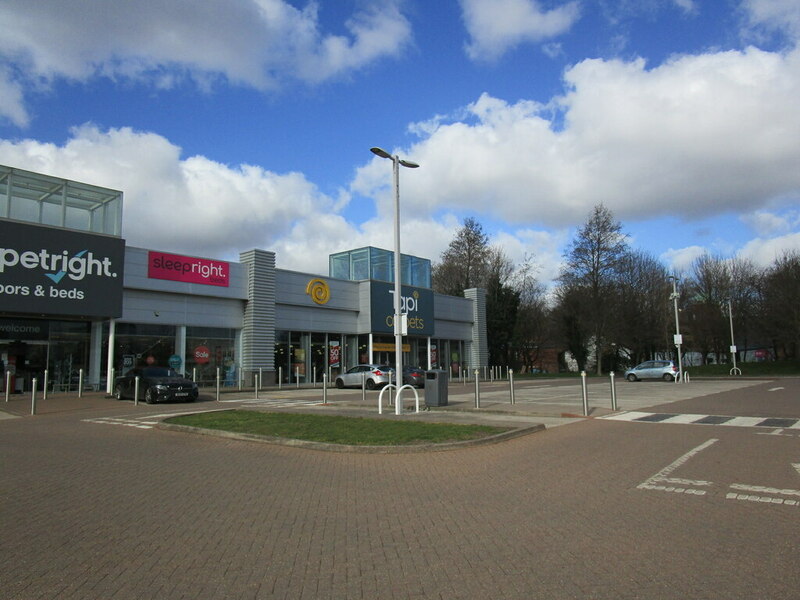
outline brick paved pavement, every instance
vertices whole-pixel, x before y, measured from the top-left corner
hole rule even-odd
[[[492,446],[428,454],[367,455],[334,453],[84,422],[89,417],[132,412],[132,404],[94,401],[84,406],[0,422],[0,594],[6,598],[122,599],[311,598],[797,598],[800,587],[800,512],[794,507],[727,502],[718,495],[691,497],[642,491],[636,486],[711,434],[703,427],[642,425],[588,420]],[[800,437],[779,439],[716,428],[713,437],[764,456],[771,452],[800,463]],[[142,406],[142,414],[155,414],[161,408]]]

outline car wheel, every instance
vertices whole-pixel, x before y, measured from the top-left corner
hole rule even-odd
[[[629,374],[626,379],[630,382],[635,382],[637,381],[637,377],[633,374]]]
[[[375,381],[372,379],[367,379],[366,382],[366,388],[370,390],[374,390],[376,386]]]
[[[662,377],[663,380],[666,381],[674,381],[674,377],[670,374],[669,373],[665,373]]]
[[[117,384],[114,388],[113,395],[117,400],[122,400],[124,395],[123,393],[122,386],[121,384]]]
[[[341,378],[337,378],[335,384],[337,389],[343,389],[344,387],[344,383],[342,379]]]
[[[155,402],[156,398],[155,394],[154,393],[151,388],[148,388],[145,392],[144,399],[147,404],[151,404]]]

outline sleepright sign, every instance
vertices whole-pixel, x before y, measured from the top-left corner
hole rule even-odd
[[[119,238],[0,220],[0,311],[57,315],[72,315],[92,317],[119,317],[122,313],[123,273],[125,242]]]
[[[229,263],[221,261],[163,253],[150,250],[148,254],[148,277],[152,279],[159,279],[189,283],[229,287],[229,274],[230,268]]]

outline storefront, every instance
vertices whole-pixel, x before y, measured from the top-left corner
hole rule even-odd
[[[238,262],[166,253],[159,250],[129,247],[120,236],[122,193],[0,166],[0,379],[13,393],[30,390],[34,378],[56,391],[76,389],[80,377],[87,386],[111,392],[113,377],[142,364],[169,366],[205,385],[212,385],[219,373],[224,385],[251,384],[257,372],[265,383],[318,383],[360,363],[395,363],[393,253],[379,248],[361,248],[330,256],[328,277],[275,268],[275,253],[256,249],[242,253]],[[402,312],[407,315],[408,335],[403,337],[403,364],[449,370],[455,376],[460,368],[479,366],[485,342],[485,317],[475,296],[462,298],[439,295],[430,290],[430,260],[402,255]]]

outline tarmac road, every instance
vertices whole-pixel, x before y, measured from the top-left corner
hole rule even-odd
[[[0,409],[19,418],[0,419],[0,544],[2,597],[15,599],[414,598],[786,598],[797,599],[800,588],[800,378],[771,380],[700,380],[687,384],[617,382],[621,413],[611,413],[603,383],[594,385],[592,418],[561,418],[560,414],[579,412],[583,403],[571,384],[555,381],[517,390],[515,405],[509,403],[504,383],[487,386],[478,411],[469,390],[452,385],[448,408],[381,417],[512,423],[524,428],[543,421],[548,429],[497,444],[421,454],[349,454],[270,445],[162,430],[156,424],[169,413],[243,406],[256,409],[328,411],[376,416],[376,394],[363,403],[357,390],[329,394],[329,406],[321,406],[318,389],[226,395],[223,402],[156,406],[119,402],[95,394],[81,399],[55,396],[39,402],[36,416],[29,416],[27,399],[16,398]]]

